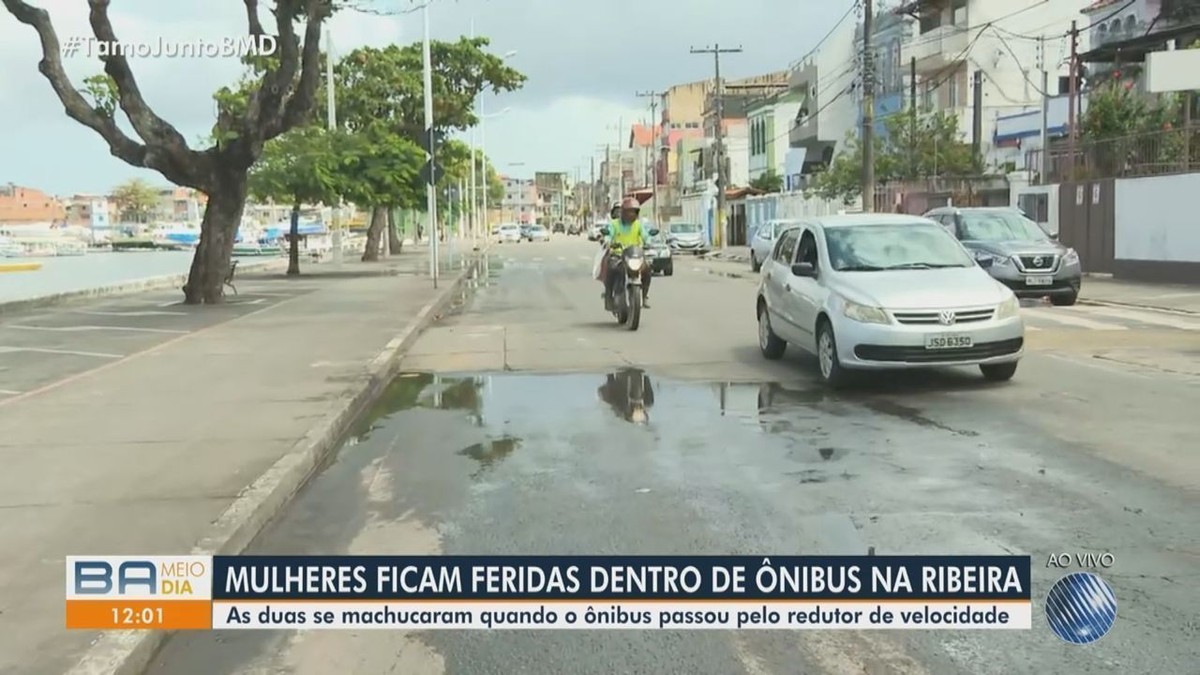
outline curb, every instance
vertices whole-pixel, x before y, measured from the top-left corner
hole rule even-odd
[[[1159,306],[1130,303],[1116,301],[1092,299],[1079,298],[1077,303],[1087,305],[1144,310],[1179,316],[1190,317],[1200,317],[1200,312]]]
[[[58,305],[73,301],[132,294],[154,290],[173,288],[179,289],[187,281],[188,273],[151,277],[104,286],[65,292],[6,302],[0,302],[0,315],[27,310]],[[286,261],[274,261],[243,267],[244,272],[268,272],[286,266]]]
[[[290,502],[292,498],[338,448],[345,433],[361,414],[382,392],[392,379],[403,355],[423,332],[454,301],[465,282],[477,271],[479,262],[485,251],[480,251],[452,281],[441,288],[434,299],[425,305],[408,324],[367,366],[368,380],[355,395],[313,428],[286,454],[240,493],[234,501],[210,527],[209,532],[193,548],[190,555],[234,555],[246,549],[254,539]],[[163,631],[108,631],[101,634],[68,675],[139,675],[144,672],[170,633]]]

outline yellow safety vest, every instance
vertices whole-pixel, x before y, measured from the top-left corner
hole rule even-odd
[[[615,219],[610,226],[610,242],[625,248],[642,245],[644,238],[640,219],[634,221],[627,226],[622,224],[619,219]]]

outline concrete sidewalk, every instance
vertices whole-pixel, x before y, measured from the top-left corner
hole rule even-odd
[[[336,448],[344,429],[391,377],[401,354],[421,330],[457,298],[472,261],[444,264],[438,291],[428,276],[428,256],[418,249],[377,264],[307,265],[305,277],[249,274],[238,283],[241,295],[275,296],[275,303],[240,317],[162,343],[21,398],[0,403],[0,589],[0,672],[60,675],[87,654],[81,672],[136,672],[161,635],[152,633],[106,633],[95,646],[96,633],[64,631],[63,557],[74,554],[151,554],[233,552],[239,551],[280,508],[326,454]],[[203,313],[213,308],[194,307],[183,310]]]
[[[1200,314],[1200,283],[1193,285],[1183,285],[1161,284],[1121,280],[1103,276],[1089,276],[1084,279],[1080,298],[1082,302],[1095,304],[1157,309],[1167,311],[1191,314]]]

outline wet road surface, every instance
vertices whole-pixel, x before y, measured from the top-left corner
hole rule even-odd
[[[796,356],[768,365],[756,352],[751,294],[737,281],[681,265],[673,278],[654,280],[654,304],[637,334],[619,330],[601,311],[598,284],[586,280],[590,247],[557,243],[501,248],[483,285],[416,345],[407,367],[332,463],[253,547],[259,553],[352,554],[861,554],[873,545],[879,554],[1028,554],[1034,557],[1035,621],[1029,632],[595,632],[233,632],[176,635],[158,656],[154,673],[556,674],[561,673],[996,673],[1194,673],[1197,660],[1197,473],[1189,420],[1200,400],[1195,377],[1094,359],[1085,336],[1071,340],[1074,350],[1031,352],[1012,384],[995,386],[966,370],[890,376],[836,397],[813,384],[811,360]],[[1061,571],[1044,568],[1049,554],[1105,551],[1117,561],[1106,573],[1121,606],[1113,633],[1088,648],[1063,644],[1045,628],[1040,600]],[[640,392],[641,407],[629,401],[629,391]],[[1161,347],[1162,360],[1181,355]]]

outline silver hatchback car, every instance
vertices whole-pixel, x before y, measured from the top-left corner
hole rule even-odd
[[[778,236],[770,257],[763,262],[756,306],[760,347],[765,358],[780,359],[789,343],[816,355],[822,379],[833,387],[846,382],[849,371],[944,366],[978,366],[986,378],[998,381],[1011,379],[1023,354],[1025,329],[1016,295],[978,266],[970,253],[937,223],[920,217],[891,214],[856,214],[810,219]]]

